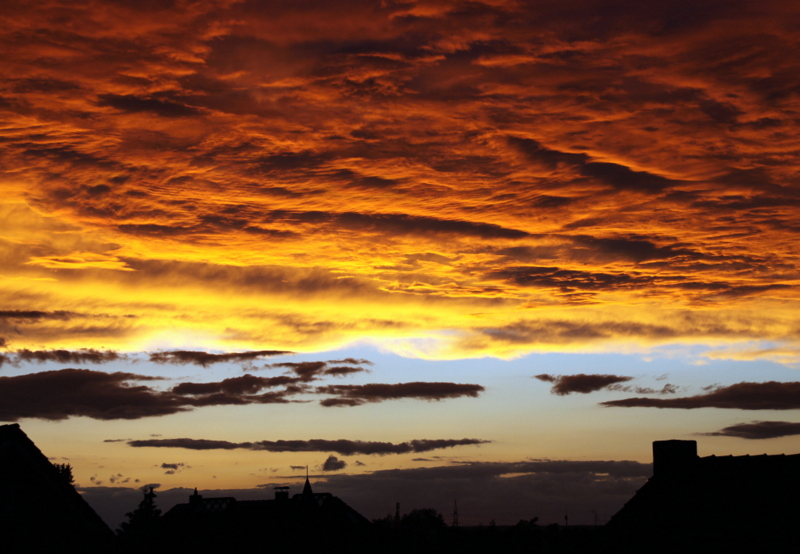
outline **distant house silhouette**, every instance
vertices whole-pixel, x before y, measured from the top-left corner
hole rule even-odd
[[[800,455],[722,456],[697,457],[697,441],[668,440],[653,442],[654,474],[609,522],[605,528],[611,552],[770,552],[796,552],[800,547]]]
[[[256,500],[237,500],[232,497],[203,498],[196,490],[187,503],[176,505],[162,517],[167,543],[175,547],[197,551],[211,551],[217,548],[241,548],[248,552],[268,545],[272,548],[289,548],[298,552],[332,552],[357,551],[363,547],[371,531],[371,522],[331,493],[314,493],[307,477],[302,493],[289,497],[288,487],[276,487],[274,499]]]
[[[112,545],[113,533],[69,482],[53,465],[20,428],[18,424],[0,425],[0,551],[5,552],[107,552]]]

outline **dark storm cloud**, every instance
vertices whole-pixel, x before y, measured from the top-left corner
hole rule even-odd
[[[646,387],[616,384],[608,386],[607,389],[612,391],[641,394],[674,394],[678,392],[678,387],[675,385],[667,383],[660,389],[655,389],[651,387]]]
[[[133,113],[148,112],[165,118],[191,117],[201,115],[201,111],[194,107],[189,106],[169,100],[163,100],[151,97],[144,97],[133,95],[102,94],[99,97],[98,105],[104,107],[108,106],[121,111]]]
[[[129,445],[135,447],[149,447],[180,448],[196,450],[231,449],[244,449],[274,452],[333,452],[346,456],[358,454],[369,455],[380,455],[417,453],[460,446],[481,445],[491,441],[476,439],[419,439],[398,443],[367,441],[314,439],[310,440],[288,440],[243,442],[237,443],[221,440],[179,438],[177,439],[152,439],[127,441]]]
[[[7,310],[6,310],[0,312],[0,319],[36,320],[46,320],[50,319],[55,320],[68,320],[79,315],[73,312],[67,311],[54,311],[50,312],[44,311]]]
[[[445,219],[405,214],[369,214],[353,212],[300,212],[275,210],[265,220],[266,222],[281,221],[298,224],[303,223],[326,224],[336,228],[362,232],[386,234],[392,236],[415,235],[454,235],[490,239],[494,238],[519,239],[529,236],[527,232],[494,224],[454,219]]]
[[[526,267],[509,267],[486,274],[487,278],[511,281],[521,286],[555,288],[572,288],[582,290],[599,290],[623,288],[640,288],[652,285],[654,281],[654,277],[623,273],[608,273],[561,269],[557,267],[546,267],[528,266]]]
[[[255,225],[248,219],[240,217],[233,217],[217,214],[207,214],[199,217],[197,225],[190,229],[183,229],[183,231],[195,235],[228,233],[235,231],[242,231],[249,234],[267,236],[278,239],[289,239],[298,237],[301,235],[292,231],[267,228]]]
[[[585,394],[604,389],[612,385],[632,380],[634,378],[627,376],[620,376],[604,374],[581,374],[558,376],[546,374],[535,375],[536,379],[554,384],[550,391],[554,394],[561,395],[567,395],[573,393],[580,393]]]
[[[222,440],[193,439],[185,438],[179,438],[175,439],[155,439],[133,440],[128,441],[129,445],[135,447],[154,447],[177,448],[183,448],[195,450],[212,450],[219,449],[228,450],[242,448],[249,448],[252,443],[234,443]]]
[[[663,177],[642,171],[635,171],[623,165],[612,163],[591,162],[581,166],[581,174],[588,177],[622,191],[633,191],[651,194],[660,193],[665,189],[678,183]]]
[[[700,253],[680,245],[659,246],[651,240],[630,237],[612,238],[601,238],[583,235],[568,237],[579,247],[583,247],[598,253],[601,258],[610,259],[626,259],[636,262],[671,259],[679,256],[685,258],[699,259],[703,257]]]
[[[290,231],[270,229],[252,225],[247,225],[241,229],[247,233],[257,235],[266,236],[274,238],[289,238],[300,237],[301,234]]]
[[[372,365],[368,360],[356,360],[348,357],[346,360],[323,361],[291,362],[287,362],[272,364],[269,367],[275,367],[288,368],[304,381],[312,381],[323,375],[339,376],[343,376],[354,373],[366,371],[364,368],[356,366],[361,364]],[[329,364],[352,363],[353,365],[344,366],[340,365],[332,366]]]
[[[453,234],[473,237],[517,239],[527,237],[528,233],[520,230],[507,228],[495,224],[475,222],[460,220],[451,220],[401,214],[375,214],[369,215],[350,212],[339,215],[336,221],[339,225],[346,228],[364,231],[375,230],[392,235],[415,234]]]
[[[319,167],[334,157],[332,154],[315,153],[308,151],[302,152],[280,152],[259,158],[257,162],[259,169],[267,173],[304,169]]]
[[[613,163],[590,161],[590,157],[583,153],[572,153],[555,150],[546,147],[536,140],[513,137],[508,138],[510,145],[521,152],[534,163],[542,165],[550,169],[554,169],[561,165],[574,168],[582,175],[619,190],[630,191],[638,191],[651,194],[662,192],[665,188],[678,184],[668,179],[644,171],[635,171],[623,165]]]
[[[589,156],[583,153],[572,153],[555,150],[546,147],[536,140],[516,137],[508,137],[508,141],[511,146],[522,153],[532,161],[536,163],[541,164],[553,170],[560,165],[564,165],[578,167],[586,164],[589,160]]]
[[[158,381],[164,378],[118,372],[110,374],[86,369],[63,369],[10,377],[0,377],[0,421],[16,421],[21,418],[35,418],[51,420],[61,420],[70,417],[84,416],[102,420],[131,419],[167,415],[206,406],[263,404],[292,402],[288,397],[304,391],[288,387],[284,390],[255,394],[263,383],[256,383],[253,377],[248,375],[213,384],[205,388],[192,383],[183,383],[192,393],[178,394],[173,391],[162,391],[143,385],[136,385],[136,381]]]
[[[15,364],[26,362],[44,363],[49,361],[61,363],[86,363],[99,364],[108,363],[114,361],[127,359],[126,355],[120,355],[117,351],[107,350],[103,351],[89,348],[72,351],[64,350],[55,350],[33,351],[25,349],[21,349],[16,351],[10,363]]]
[[[30,159],[44,159],[52,162],[58,166],[68,166],[80,170],[96,169],[109,170],[117,170],[122,168],[119,164],[107,158],[78,150],[69,146],[33,145],[27,144],[24,150],[24,157]],[[49,191],[53,198],[62,201],[66,200],[74,193],[68,189],[54,189]]]
[[[106,194],[110,192],[111,188],[106,185],[95,185],[97,186],[88,187],[84,190],[91,196],[101,196]]]
[[[156,378],[136,374],[117,372],[112,374],[82,369],[65,369],[11,377],[0,377],[0,421],[16,421],[25,417],[52,420],[62,420],[72,416],[84,416],[103,420],[130,419],[171,414],[189,409],[172,395],[163,393],[142,385],[132,385],[136,381],[151,381]]]
[[[328,451],[347,456],[358,454],[377,455],[416,453],[460,446],[477,445],[491,442],[478,439],[420,439],[399,443],[365,441],[312,439],[307,441],[298,440],[260,441],[253,443],[250,448],[254,450],[265,450],[275,452],[323,452]]]
[[[162,463],[160,467],[166,470],[164,474],[170,475],[174,474],[187,467],[185,463]]]
[[[229,378],[219,382],[198,383],[188,382],[177,385],[170,390],[177,395],[209,395],[217,393],[224,393],[235,395],[255,394],[264,388],[289,385],[297,383],[299,379],[286,376],[280,376],[269,378],[258,377],[246,373],[244,376]]]
[[[300,377],[306,380],[312,380],[319,374],[324,371],[327,366],[327,362],[323,361],[310,361],[308,362],[287,362],[276,364],[272,364],[272,367],[284,367],[289,368]]]
[[[545,260],[562,259],[584,263],[589,262],[609,263],[614,262],[634,262],[629,273],[638,278],[651,269],[667,269],[684,271],[684,275],[671,279],[634,280],[634,284],[664,285],[678,287],[696,271],[711,271],[727,267],[741,269],[772,263],[768,256],[747,256],[704,253],[702,248],[691,247],[686,243],[676,242],[674,237],[647,236],[636,234],[623,234],[611,237],[563,234],[550,236],[559,240],[560,244],[534,247],[528,246],[517,246],[498,249],[495,253],[510,264]],[[579,281],[587,282],[592,279],[613,284],[608,274],[600,273],[596,279],[593,273],[550,267],[508,265],[498,276],[505,278],[519,278],[524,285],[527,270],[531,272],[529,281],[550,277],[552,281],[573,279]],[[569,229],[602,225],[603,219],[590,219],[571,222],[563,227]],[[734,285],[729,283],[709,283],[731,289]],[[688,282],[687,285],[709,285],[701,282]]]
[[[322,470],[327,472],[332,471],[338,471],[344,469],[348,464],[343,460],[338,459],[336,456],[330,455],[325,461],[322,466]]]
[[[157,224],[122,224],[117,226],[118,230],[124,233],[136,236],[153,237],[160,237],[179,236],[189,234],[193,232],[196,228],[181,226],[173,226]]]
[[[222,392],[214,393],[203,395],[181,396],[182,400],[188,405],[196,407],[227,405],[273,404],[283,404],[291,402],[288,398],[289,396],[303,392],[302,389],[293,388],[290,386],[285,389],[280,391],[271,391],[258,394],[241,394]]]
[[[350,366],[334,366],[328,368],[325,372],[325,374],[335,376],[343,376],[365,371],[363,368]]]
[[[232,362],[245,362],[264,357],[294,354],[294,352],[273,350],[266,350],[262,351],[254,351],[234,353],[218,354],[214,354],[201,351],[170,351],[150,353],[149,357],[151,362],[163,364],[194,364],[206,367],[210,364]]]
[[[788,207],[796,207],[800,200],[791,190],[782,190],[774,185],[770,193],[754,194],[731,194],[715,201],[709,200],[698,200],[692,203],[692,207],[707,210],[720,210],[742,212],[748,212],[752,210]],[[733,184],[732,188],[747,188],[759,185],[763,188],[765,181],[769,183],[769,177],[763,173],[738,174],[732,175],[721,181]]]
[[[612,407],[647,407],[689,409],[702,408],[718,408],[748,410],[783,410],[800,409],[800,382],[779,382],[772,381],[763,383],[743,382],[714,389],[707,393],[690,397],[674,398],[646,398],[640,397],[611,401],[602,402],[601,405]]]
[[[701,435],[712,436],[725,436],[756,440],[800,435],[800,423],[781,421],[755,421],[748,423],[743,423],[729,426],[715,432],[701,433]]]
[[[49,78],[27,78],[16,80],[13,89],[16,92],[22,93],[35,92],[41,92],[45,93],[67,91],[79,89],[80,87],[77,83]]]
[[[365,175],[351,170],[345,169],[336,171],[332,178],[342,183],[345,188],[350,189],[356,189],[366,191],[374,190],[376,191],[392,189],[402,184],[405,180],[387,178],[376,176]]]
[[[328,363],[331,364],[339,364],[360,365],[373,365],[372,361],[365,359],[360,359],[352,358],[348,357],[343,359],[337,360],[329,360]]]
[[[732,125],[738,123],[738,117],[746,113],[736,106],[732,104],[724,102],[720,102],[710,99],[699,102],[699,109],[710,118],[716,122],[728,125]]]
[[[442,400],[446,398],[471,397],[476,397],[485,390],[483,386],[475,384],[464,384],[444,382],[408,382],[410,383],[387,384],[374,383],[362,385],[332,385],[317,387],[317,393],[335,395],[334,398],[323,399],[320,403],[324,406],[355,406],[363,404],[403,398],[413,398],[429,400]]]

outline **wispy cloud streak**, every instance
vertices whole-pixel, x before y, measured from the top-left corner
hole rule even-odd
[[[333,440],[316,439],[306,440],[290,440],[242,442],[237,443],[221,440],[179,438],[175,439],[151,439],[131,440],[127,443],[133,447],[179,448],[194,450],[239,449],[260,450],[272,452],[332,452],[347,456],[358,454],[378,455],[417,453],[462,446],[486,444],[491,441],[476,439],[417,439],[400,443],[349,440],[345,439]]]

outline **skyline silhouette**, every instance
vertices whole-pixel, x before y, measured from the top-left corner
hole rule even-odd
[[[800,484],[800,454],[771,456],[697,456],[697,441],[675,440],[653,441],[652,475],[606,523],[595,514],[594,525],[569,524],[570,507],[565,507],[563,524],[544,524],[539,517],[518,520],[514,525],[498,525],[493,518],[487,525],[460,525],[457,499],[453,503],[453,514],[449,525],[435,508],[415,508],[401,512],[400,502],[395,503],[395,514],[369,520],[334,493],[315,491],[307,468],[302,491],[291,495],[289,485],[273,486],[274,497],[252,499],[200,494],[198,488],[168,509],[162,511],[155,485],[142,486],[139,504],[126,515],[114,534],[74,487],[70,464],[52,464],[17,424],[0,426],[0,466],[3,486],[0,501],[4,547],[11,553],[58,549],[79,549],[88,552],[137,552],[145,548],[152,552],[214,552],[227,548],[239,551],[292,548],[301,552],[484,552],[491,549],[507,552],[675,552],[751,552],[756,548],[782,549],[795,540],[798,509],[795,501]]]

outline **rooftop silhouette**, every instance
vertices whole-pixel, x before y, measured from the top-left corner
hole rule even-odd
[[[654,474],[606,525],[606,533],[617,552],[780,552],[786,544],[797,544],[797,523],[800,519],[800,455],[720,456],[698,457],[696,441],[669,440],[653,442]]]
[[[307,476],[302,492],[290,497],[287,486],[275,487],[275,498],[260,500],[238,500],[233,497],[204,497],[195,490],[186,503],[177,505],[164,514],[162,521],[163,541],[181,548],[208,549],[213,545],[223,548],[250,548],[260,544],[298,548],[303,552],[352,550],[354,543],[363,544],[362,538],[370,534],[371,522],[331,493],[315,493]]]
[[[113,534],[109,528],[75,489],[64,474],[57,469],[20,428],[18,424],[0,425],[0,537],[3,552],[44,552],[63,551],[106,552],[112,544]]]
[[[539,525],[536,518],[510,526],[458,526],[455,502],[452,526],[447,527],[441,514],[431,509],[416,509],[401,517],[398,505],[395,515],[371,522],[334,494],[314,491],[308,475],[301,492],[290,496],[288,486],[275,486],[273,499],[241,500],[229,496],[205,497],[197,491],[162,515],[153,488],[145,489],[139,506],[129,514],[116,540],[112,532],[69,482],[68,473],[53,465],[16,424],[0,426],[0,537],[4,553],[65,551],[98,552],[194,552],[288,550],[297,552],[466,553],[477,552],[600,552],[629,553],[782,552],[786,545],[798,545],[797,522],[800,518],[800,455],[698,456],[696,441],[672,440],[653,442],[653,475],[604,527]]]

